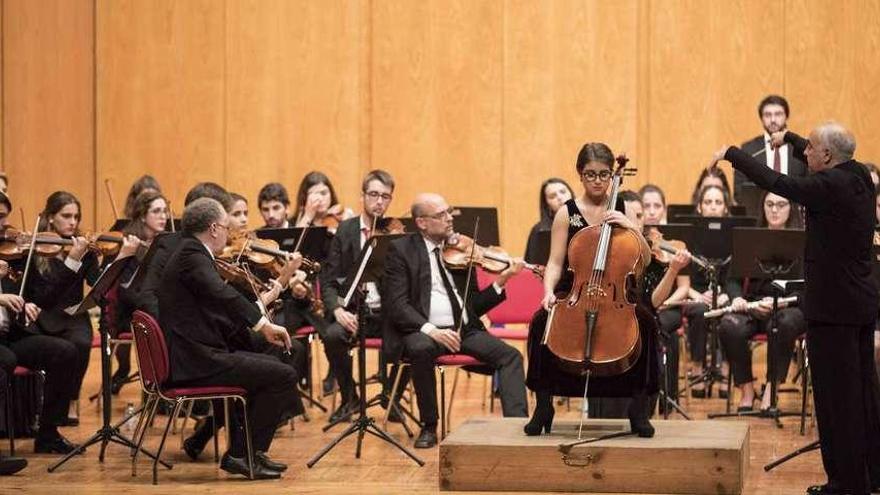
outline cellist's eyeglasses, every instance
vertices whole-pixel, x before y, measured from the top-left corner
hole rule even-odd
[[[603,170],[598,172],[590,170],[586,170],[582,175],[583,178],[588,181],[594,181],[598,180],[603,182],[610,179],[612,175],[611,171]]]

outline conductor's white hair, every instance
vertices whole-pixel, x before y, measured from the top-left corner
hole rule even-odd
[[[832,157],[832,162],[837,163],[841,163],[852,159],[856,146],[854,135],[842,125],[834,121],[828,121],[819,125],[815,130],[815,134],[819,145],[828,149]]]

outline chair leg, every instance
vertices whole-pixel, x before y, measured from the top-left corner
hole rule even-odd
[[[153,401],[148,413],[148,417],[146,418],[144,426],[137,441],[137,446],[132,455],[132,477],[136,476],[137,472],[136,468],[137,464],[137,458],[140,452],[146,435],[146,431],[152,423],[154,416],[155,418],[159,403],[163,400],[157,395],[153,397]]]
[[[450,427],[451,423],[451,419],[452,406],[454,402],[455,394],[457,388],[457,384],[461,368],[456,366],[455,371],[453,378],[453,383],[448,402],[446,414],[446,426],[447,434]],[[485,393],[485,391],[485,380],[483,389]]]
[[[214,408],[214,401],[212,400],[210,404],[212,419],[213,436],[214,454],[214,459],[215,463],[218,463],[220,459],[219,456],[219,440],[217,435],[218,431],[217,421],[218,413]]]
[[[138,420],[133,431],[131,440],[136,443],[139,437],[141,429],[145,427],[145,417],[148,413],[151,405],[152,396],[147,396],[146,400],[145,400],[140,414],[139,415]],[[132,457],[134,454],[134,450],[131,453]]]
[[[254,479],[253,462],[254,464],[254,455],[249,420],[247,412],[247,400],[243,397],[240,396],[236,398],[241,401],[243,409],[243,413],[245,432],[246,442],[250,479]]]
[[[225,422],[226,426],[225,428],[226,434],[226,451],[228,452],[231,448],[231,439],[232,441],[231,433],[232,427],[230,421],[230,414],[229,407],[228,398],[224,398],[223,401]]]
[[[181,408],[184,401],[180,400],[175,402],[172,416],[167,423],[153,462],[153,484],[158,485],[158,462],[161,456],[170,428]]]
[[[14,376],[8,376],[6,386],[7,392],[5,400],[6,408],[7,434],[9,439],[10,455],[15,457],[15,443],[14,420],[13,416],[14,412],[12,405],[13,389],[12,380],[14,380]]]
[[[393,404],[400,384],[400,379],[406,366],[409,364],[406,363],[400,363],[397,374],[395,376],[391,391],[391,394],[389,398],[389,407],[386,409],[383,420],[382,427],[386,432],[391,411],[391,404]]]
[[[192,413],[193,407],[196,400],[187,401],[186,411],[184,417],[181,427],[180,432],[180,436],[181,448],[183,448],[183,443],[185,439],[185,433],[187,424]]]

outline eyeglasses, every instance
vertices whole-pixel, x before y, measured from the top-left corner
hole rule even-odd
[[[421,217],[426,218],[430,218],[438,221],[443,220],[448,217],[449,218],[453,218],[454,209],[450,207],[450,208],[431,215],[421,215]]]
[[[370,191],[364,193],[367,197],[374,201],[380,198],[387,202],[392,200],[393,196],[387,193],[380,193],[376,191]]]
[[[775,202],[771,201],[765,201],[764,206],[768,209],[772,210],[773,209],[782,209],[790,205],[789,201],[786,201],[782,200],[784,201],[779,201]]]
[[[590,170],[586,170],[582,175],[583,178],[588,181],[594,181],[598,180],[603,182],[609,180],[613,174],[609,171],[605,170],[597,172]]]

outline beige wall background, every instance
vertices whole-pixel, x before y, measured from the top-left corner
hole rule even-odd
[[[320,0],[4,0],[0,3],[2,166],[11,178],[10,194],[30,225],[50,192],[61,188],[75,193],[84,203],[84,227],[107,226],[114,219],[104,187],[108,178],[120,209],[130,182],[145,172],[156,176],[179,213],[185,192],[197,181],[213,180],[254,200],[263,183],[280,180],[294,194],[302,174],[314,169],[328,173],[345,204],[357,209],[360,179],[370,168],[387,168],[398,181],[392,213],[403,213],[417,191],[441,191],[452,204],[499,207],[503,246],[520,254],[529,228],[537,219],[537,189],[544,178],[560,175],[580,191],[573,167],[578,148],[586,141],[605,141],[616,152],[627,152],[639,173],[625,185],[634,188],[651,181],[664,187],[671,202],[686,202],[700,169],[722,144],[741,142],[761,132],[755,106],[766,93],[783,93],[792,104],[791,128],[804,133],[818,121],[833,118],[851,127],[858,139],[858,159],[880,161],[880,0],[641,0]]]

